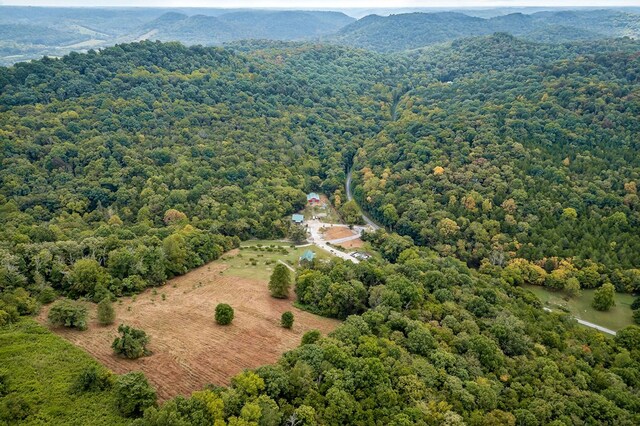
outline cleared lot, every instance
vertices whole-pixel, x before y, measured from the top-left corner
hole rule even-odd
[[[168,282],[165,286],[147,291],[135,297],[125,298],[114,304],[117,312],[116,324],[104,328],[96,323],[96,306],[90,308],[91,322],[89,329],[83,332],[57,328],[54,331],[89,353],[113,371],[119,374],[137,370],[143,371],[158,391],[161,401],[180,394],[185,395],[208,384],[227,385],[231,377],[243,370],[275,362],[283,352],[294,348],[299,344],[302,334],[311,329],[319,329],[325,334],[334,329],[340,322],[301,311],[292,306],[293,299],[281,300],[270,297],[262,269],[271,267],[262,263],[242,267],[242,276],[235,275],[240,265],[229,268],[225,260],[219,260]],[[117,326],[122,323],[143,329],[151,336],[151,356],[132,361],[115,357],[110,346],[117,333]],[[214,320],[215,305],[222,302],[229,303],[235,310],[235,318],[231,326],[218,326]],[[279,324],[281,314],[289,309],[296,315],[293,330],[282,329]],[[224,256],[232,265],[239,254],[237,250]],[[46,309],[40,314],[40,322],[46,322]],[[249,277],[252,268],[256,268],[256,278]]]

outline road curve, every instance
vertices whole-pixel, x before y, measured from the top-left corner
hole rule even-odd
[[[352,176],[351,169],[349,169],[346,179],[345,188],[348,202],[349,200],[350,202],[353,198],[351,190],[351,184]],[[362,217],[366,224],[371,227],[374,231],[381,228],[378,224],[377,224],[364,213],[363,209],[359,206]]]

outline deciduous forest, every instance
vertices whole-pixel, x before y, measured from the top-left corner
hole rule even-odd
[[[18,385],[28,374],[18,346],[23,341],[79,358],[82,375],[54,376],[56,401],[79,398],[97,409],[77,411],[77,424],[195,425],[564,425],[640,423],[640,326],[627,326],[614,337],[580,326],[568,312],[545,312],[539,298],[521,286],[530,283],[568,294],[606,286],[601,305],[608,310],[611,284],[619,294],[640,292],[640,203],[637,186],[640,182],[640,43],[629,38],[544,44],[499,33],[392,54],[307,42],[243,41],[220,48],[145,41],[0,67],[0,356],[14,363],[0,366],[0,423],[53,424],[73,423],[73,406],[42,407],[42,390]],[[344,320],[333,333],[307,332],[298,348],[285,353],[277,363],[239,373],[227,387],[214,386],[158,404],[155,392],[140,372],[116,376],[32,321],[41,306],[59,298],[103,303],[104,316],[113,323],[113,303],[216,259],[250,239],[282,239],[290,235],[290,215],[304,208],[308,191],[326,193],[337,208],[346,203],[344,184],[351,170],[355,204],[384,227],[361,237],[376,255],[360,263],[315,260],[296,269],[294,289],[299,305],[316,314]],[[63,324],[72,307],[57,310]],[[118,346],[124,354],[127,328]],[[49,365],[71,368],[58,359]]]

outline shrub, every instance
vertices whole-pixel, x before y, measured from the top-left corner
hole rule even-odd
[[[118,377],[115,384],[115,392],[116,404],[121,413],[127,417],[136,417],[142,415],[145,409],[156,404],[157,395],[155,390],[151,387],[143,373],[139,372],[131,372]]]
[[[304,334],[301,341],[302,345],[311,344],[316,343],[314,342],[318,341],[321,336],[321,334],[319,330],[310,330]]]
[[[294,320],[294,316],[292,312],[288,311],[287,311],[282,314],[281,319],[281,326],[285,328],[290,329],[293,327]]]
[[[8,373],[5,371],[0,371],[0,397],[2,397],[8,393],[9,386],[8,385]]]
[[[112,348],[116,354],[130,359],[136,359],[149,354],[149,352],[146,347],[150,340],[144,331],[121,324],[118,328],[118,332],[120,333],[120,337],[117,337],[112,344]]]
[[[0,404],[0,421],[4,420],[11,423],[14,422],[18,422],[27,418],[31,414],[32,410],[30,404],[20,395],[13,393],[3,398]]]
[[[51,308],[48,315],[48,319],[51,324],[55,326],[62,326],[70,328],[75,328],[79,330],[87,330],[87,308],[79,302],[75,302],[65,299],[54,303]]]
[[[112,378],[111,373],[96,365],[89,365],[79,374],[72,385],[71,390],[73,392],[88,392],[105,390],[112,386]]]
[[[10,314],[4,310],[2,309],[0,309],[0,327],[12,322],[12,319]]]
[[[56,299],[57,295],[55,291],[52,287],[48,286],[44,286],[41,290],[38,295],[37,300],[42,304],[47,304],[51,303]]]
[[[110,298],[104,298],[98,305],[97,311],[98,321],[100,325],[109,325],[114,323],[115,319],[115,311],[111,302]]]
[[[225,303],[221,303],[216,306],[215,313],[215,321],[220,325],[227,325],[231,323],[234,317],[234,312],[233,308],[229,305]]]
[[[278,298],[287,298],[291,284],[291,277],[290,272],[286,266],[282,263],[278,263],[274,268],[274,270],[270,278],[269,285],[269,289],[272,296]]]

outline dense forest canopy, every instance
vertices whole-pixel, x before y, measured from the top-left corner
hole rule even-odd
[[[314,424],[448,425],[640,424],[640,327],[630,326],[611,338],[581,327],[565,312],[545,313],[538,298],[518,285],[529,282],[562,291],[577,281],[578,289],[614,285],[618,291],[636,292],[640,289],[639,182],[639,43],[629,39],[540,44],[501,33],[394,54],[380,54],[352,48],[300,42],[244,41],[221,48],[146,41],[0,68],[0,325],[14,324],[56,295],[99,301],[136,293],[217,258],[246,239],[282,238],[288,232],[288,216],[304,207],[308,191],[326,192],[334,201],[343,199],[346,174],[352,170],[357,204],[387,228],[363,236],[377,256],[359,264],[337,260],[313,263],[297,271],[295,292],[302,307],[345,322],[329,336],[306,334],[300,347],[285,354],[277,364],[239,374],[227,388],[212,387],[154,408],[152,392],[141,386],[151,403],[127,411],[140,425],[243,425]],[[113,386],[119,394],[144,378],[125,374]],[[0,370],[0,398],[4,398],[4,373]]]

